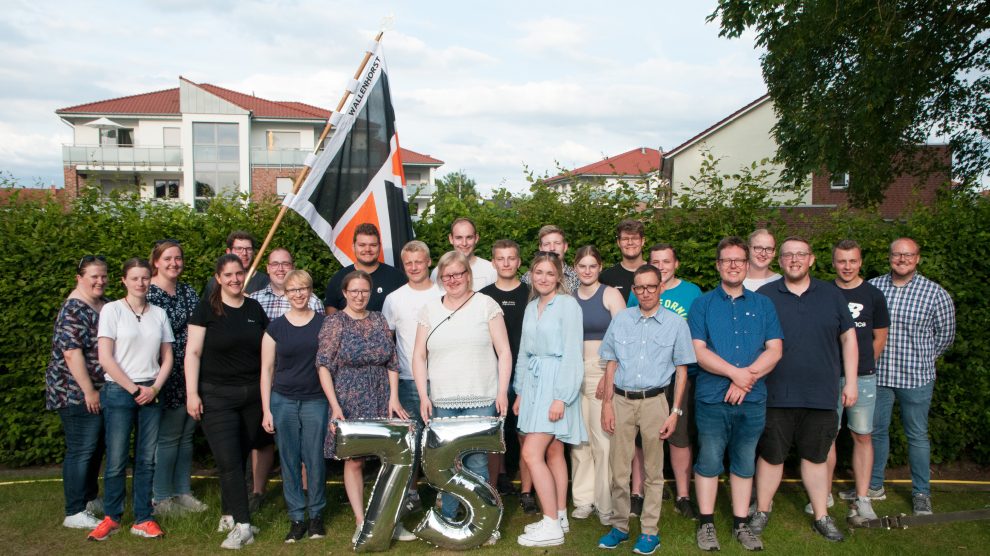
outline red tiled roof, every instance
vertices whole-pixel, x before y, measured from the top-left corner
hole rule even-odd
[[[656,149],[642,147],[611,157],[607,157],[600,161],[577,168],[566,173],[555,176],[546,180],[547,183],[561,180],[577,176],[638,176],[659,170],[662,153]]]
[[[683,143],[665,153],[666,157],[672,156],[682,149],[693,144],[734,119],[739,116],[758,106],[769,99],[769,94],[766,94],[744,106]]]
[[[56,110],[56,114],[133,114],[180,115],[179,96],[179,88],[166,90],[99,101]],[[254,117],[263,118],[294,119],[328,119],[331,111],[296,101],[272,101],[210,84],[197,84],[185,79],[185,81],[251,112]]]
[[[438,166],[444,164],[444,161],[432,157],[428,155],[421,154],[402,147],[401,146],[400,155],[403,164],[410,164]]]

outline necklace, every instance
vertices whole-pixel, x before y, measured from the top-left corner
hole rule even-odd
[[[146,313],[147,309],[147,301],[142,308],[142,311],[140,315],[134,311],[133,307],[129,303],[125,297],[124,299],[125,303],[134,315],[139,323],[141,322],[141,317]]]

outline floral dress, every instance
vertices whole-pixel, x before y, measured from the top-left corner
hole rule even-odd
[[[161,392],[161,398],[166,409],[173,409],[186,406],[186,389],[184,371],[184,359],[188,333],[187,325],[189,318],[199,303],[199,297],[193,288],[185,283],[178,283],[176,287],[176,295],[172,296],[164,290],[153,284],[149,286],[147,301],[163,309],[166,313],[171,324],[174,340],[172,345],[174,361],[172,370]]]
[[[346,419],[379,419],[388,417],[389,387],[389,372],[398,372],[398,362],[394,342],[386,320],[380,312],[371,311],[365,319],[355,320],[342,310],[326,317],[319,335],[319,346],[316,363],[318,367],[325,367],[330,371],[337,400]],[[330,425],[324,446],[324,453],[326,458],[336,458],[335,430]]]

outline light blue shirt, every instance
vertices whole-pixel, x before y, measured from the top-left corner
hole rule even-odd
[[[695,363],[696,359],[688,326],[684,319],[671,312],[659,307],[655,314],[644,318],[640,308],[626,308],[614,318],[605,335],[599,351],[602,360],[619,362],[613,385],[625,390],[643,390],[670,385],[677,366]]]

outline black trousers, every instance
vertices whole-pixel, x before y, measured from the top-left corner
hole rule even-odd
[[[202,427],[218,467],[221,493],[221,510],[224,515],[231,515],[236,523],[250,523],[248,494],[245,485],[245,465],[260,430],[263,415],[260,394],[260,384],[256,382],[246,385],[223,385],[200,383],[200,394],[203,405]]]

